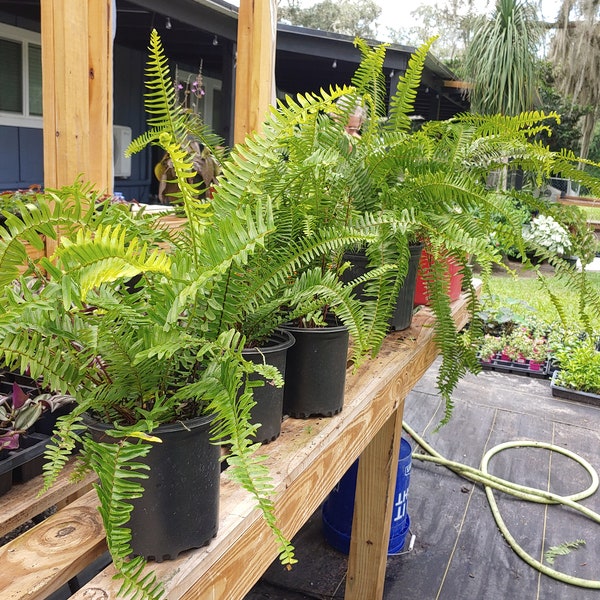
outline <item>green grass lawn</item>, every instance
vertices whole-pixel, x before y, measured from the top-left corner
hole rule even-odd
[[[494,307],[503,306],[524,317],[533,315],[546,322],[550,323],[558,321],[560,317],[549,297],[542,289],[536,278],[528,277],[519,277],[515,279],[505,276],[493,276],[490,281],[489,290],[492,295],[491,303]],[[579,328],[580,322],[577,313],[577,295],[552,276],[548,276],[546,280],[552,292],[560,298],[566,317],[568,327]],[[600,331],[600,314],[589,314],[594,330]],[[599,291],[600,289],[600,273],[590,273],[590,279]],[[490,302],[485,295],[482,295],[482,301],[489,306]]]
[[[593,221],[600,221],[600,206],[596,207],[580,207],[583,212],[587,215],[587,219]]]

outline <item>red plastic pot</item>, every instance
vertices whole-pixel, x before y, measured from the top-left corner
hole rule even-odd
[[[425,248],[421,255],[417,276],[414,305],[430,305],[426,281],[433,259],[430,253]],[[450,299],[453,302],[460,297],[463,275],[459,272],[460,266],[451,256],[444,259],[447,265],[448,281],[447,286]]]

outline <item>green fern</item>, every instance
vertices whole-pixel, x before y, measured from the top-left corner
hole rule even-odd
[[[143,495],[144,490],[139,481],[149,478],[146,472],[149,468],[142,460],[151,449],[151,444],[139,441],[135,443],[123,440],[112,443],[99,443],[87,437],[84,442],[91,466],[98,475],[100,483],[94,485],[100,500],[99,510],[106,532],[107,544],[117,572],[117,578],[123,580],[119,594],[135,599],[142,598],[153,600],[160,598],[165,594],[162,585],[151,572],[142,577],[145,561],[140,557],[131,559],[130,532],[123,529],[129,520],[133,508],[130,501]]]
[[[586,545],[586,541],[581,539],[569,542],[568,542],[549,548],[544,554],[544,560],[549,564],[554,564],[556,557],[570,554],[574,550]]]
[[[433,37],[426,43],[417,49],[415,53],[410,56],[407,69],[404,75],[400,77],[397,88],[390,100],[390,115],[388,127],[397,131],[406,131],[410,130],[410,120],[407,116],[412,112],[427,55],[431,46],[437,38]]]

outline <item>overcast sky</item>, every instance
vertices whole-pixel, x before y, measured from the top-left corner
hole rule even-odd
[[[396,29],[411,26],[411,22],[410,13],[416,9],[419,5],[435,5],[436,3],[443,4],[445,0],[411,0],[407,2],[403,0],[375,0],[382,10],[379,20],[381,35],[377,37],[384,41],[386,28]],[[560,4],[560,0],[536,0],[541,7],[543,19],[549,20],[555,18]],[[494,0],[475,0],[481,7],[483,13],[486,6],[493,6]],[[320,0],[302,0],[302,4],[306,6],[311,6]],[[228,2],[239,6],[239,0],[227,0]],[[438,32],[432,32],[433,35]]]

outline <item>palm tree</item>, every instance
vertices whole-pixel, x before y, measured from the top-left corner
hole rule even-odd
[[[500,114],[514,116],[524,111],[532,110],[537,93],[539,78],[537,51],[544,30],[540,26],[536,8],[526,0],[498,0],[491,18],[484,20],[474,33],[473,38],[466,50],[464,69],[466,78],[472,86],[469,92],[472,111],[484,114]]]
[[[554,66],[557,87],[573,104],[591,108],[582,118],[581,157],[587,157],[595,126],[600,114],[600,0],[563,0],[557,17],[556,30],[551,49],[550,59]]]

